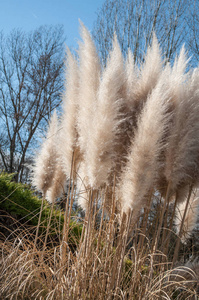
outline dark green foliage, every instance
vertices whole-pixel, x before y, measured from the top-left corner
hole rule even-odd
[[[30,225],[37,225],[38,221],[38,215],[40,210],[41,204],[41,199],[35,196],[31,190],[25,184],[16,183],[12,180],[13,174],[2,173],[0,176],[0,209],[8,212],[12,216],[19,220],[24,218],[27,222],[28,220]],[[49,212],[49,208],[45,207],[43,214],[43,219]]]
[[[8,213],[14,218],[20,222],[25,223],[32,226],[37,226],[38,224],[39,215],[42,202],[42,199],[35,195],[28,185],[23,184],[12,181],[13,174],[0,173],[0,210]],[[56,234],[60,235],[60,232],[62,232],[64,221],[64,212],[59,209],[53,209],[52,218],[50,228],[50,234]],[[78,240],[81,235],[82,226],[75,221],[71,221],[69,233],[71,237],[71,242],[73,243]],[[43,229],[45,230],[49,219],[51,208],[50,204],[44,199],[44,203],[41,220],[40,231]]]

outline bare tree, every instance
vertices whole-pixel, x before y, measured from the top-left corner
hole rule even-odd
[[[189,41],[187,43],[189,48],[190,53],[192,56],[192,64],[194,67],[198,65],[199,57],[199,1],[197,0],[195,0],[189,7],[187,18],[186,22],[189,33],[187,40]]]
[[[94,25],[93,34],[95,41],[103,62],[105,65],[107,56],[110,50],[114,33],[116,33],[123,53],[125,56],[129,47],[134,55],[134,60],[138,63],[144,59],[144,54],[149,44],[151,43],[153,32],[155,32],[163,52],[166,57],[169,61],[173,60],[176,53],[182,45],[184,43],[188,42],[189,29],[187,25],[187,18],[190,13],[190,5],[193,9],[194,0],[187,1],[185,0],[106,0],[97,15],[97,19]]]
[[[41,132],[45,126],[53,109],[57,107],[60,103],[60,94],[63,89],[63,63],[64,47],[63,26],[57,26],[53,27],[43,26],[32,32],[26,34],[20,30],[13,30],[10,35],[5,37],[3,33],[0,34],[0,148],[1,168],[8,172],[16,172],[16,180],[22,181],[24,172],[25,161],[30,158],[29,152],[34,143],[36,132]]]

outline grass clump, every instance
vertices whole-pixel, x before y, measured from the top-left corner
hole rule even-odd
[[[1,243],[1,249],[0,280],[1,284],[0,295],[2,299],[85,299],[165,299],[197,299],[198,276],[197,269],[197,263],[187,266],[172,267],[171,262],[167,260],[166,255],[158,250],[154,252],[153,243],[153,239],[149,240],[147,230],[145,237],[143,234],[145,228],[140,227],[135,230],[133,235],[129,241],[130,246],[124,245],[125,233],[115,227],[112,221],[108,218],[101,220],[100,228],[96,228],[95,220],[99,218],[97,215],[102,213],[103,208],[101,207],[96,211],[86,217],[83,224],[83,230],[80,242],[76,244],[75,252],[69,245],[70,237],[61,240],[59,244],[46,244],[39,235],[40,243],[35,243],[34,239],[29,238],[30,234],[22,227],[17,229],[13,234],[11,239]]]
[[[49,128],[39,154],[35,158],[35,164],[33,168],[33,183],[43,194],[37,227],[33,238],[29,239],[22,229],[17,231],[12,240],[6,240],[1,245],[2,252],[0,276],[1,287],[0,296],[4,298],[20,299],[100,299],[127,299],[144,300],[167,299],[198,299],[199,274],[198,261],[191,259],[198,256],[197,250],[187,257],[190,250],[186,242],[197,222],[198,208],[199,158],[198,154],[199,128],[198,82],[199,76],[199,69],[186,73],[187,61],[184,47],[180,52],[173,65],[165,65],[155,34],[142,65],[134,66],[132,53],[124,60],[115,36],[113,40],[113,47],[105,67],[101,67],[95,46],[87,29],[82,24],[81,31],[83,41],[79,49],[79,59],[75,59],[68,49],[67,54],[67,68],[66,89],[63,99],[63,115],[59,121],[55,112],[49,124]],[[57,197],[67,192],[67,198],[65,203],[63,225],[58,232],[58,244],[48,240],[54,224],[53,214]],[[85,212],[82,230],[76,232],[71,226],[73,207],[76,200]],[[42,223],[42,215],[46,208],[44,197],[51,203],[50,211],[44,233],[40,234],[39,229]],[[74,248],[70,247],[70,240],[76,241],[75,233],[80,237]],[[182,243],[187,249],[183,251]]]

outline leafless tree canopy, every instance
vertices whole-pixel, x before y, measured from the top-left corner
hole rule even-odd
[[[103,6],[98,12],[98,16],[94,26],[93,35],[102,60],[105,65],[106,59],[111,47],[114,32],[116,33],[123,53],[125,56],[129,48],[133,51],[135,63],[136,62],[142,61],[148,45],[151,43],[153,32],[155,32],[164,55],[170,61],[172,61],[175,55],[184,43],[187,50],[190,52],[189,55],[193,55],[192,59],[194,65],[196,57],[198,58],[198,22],[198,2],[193,0],[188,1],[184,0],[110,0],[106,0]]]
[[[8,172],[17,172],[16,180],[22,180],[24,172],[24,165],[28,156],[28,151],[34,143],[35,133],[42,129],[49,118],[53,109],[59,105],[60,101],[60,94],[63,88],[63,43],[64,39],[62,26],[51,27],[43,26],[32,32],[26,34],[20,30],[13,30],[9,36],[5,36],[1,31],[0,36],[0,158],[1,168]]]

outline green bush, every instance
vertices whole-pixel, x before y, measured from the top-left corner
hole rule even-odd
[[[21,222],[26,222],[30,225],[37,226],[38,224],[39,215],[42,202],[42,199],[35,195],[28,185],[23,184],[12,181],[13,174],[1,173],[0,176],[0,210],[6,211],[13,217]],[[64,221],[64,212],[59,209],[53,209],[53,211],[50,229],[50,234],[59,234],[62,232]],[[81,236],[82,226],[74,220],[75,221],[71,221],[70,230],[71,242],[76,242],[79,238]],[[41,219],[41,223],[40,230],[45,229],[48,223],[48,220],[50,215],[51,207],[45,199]]]
[[[13,174],[2,173],[0,176],[0,209],[8,212],[12,216],[19,220],[19,219],[23,219],[28,220],[30,225],[37,225],[38,219],[38,214],[40,210],[41,205],[41,201],[38,197],[34,196],[33,192],[25,185],[12,181]],[[47,212],[44,208],[43,217]]]

